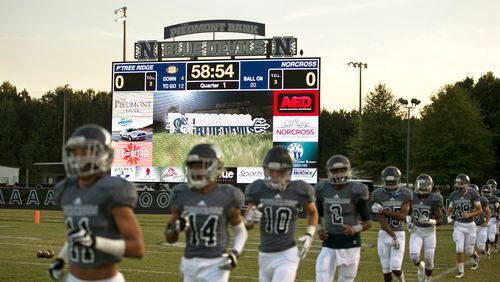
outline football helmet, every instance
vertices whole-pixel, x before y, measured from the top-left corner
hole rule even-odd
[[[188,187],[192,189],[201,189],[212,183],[217,181],[217,179],[222,173],[224,166],[222,151],[217,147],[211,144],[198,144],[193,147],[188,154],[185,162],[185,166],[187,182]]]
[[[464,191],[469,188],[470,183],[470,177],[464,174],[460,174],[456,177],[455,182],[455,188],[459,191]]]
[[[66,172],[68,177],[85,177],[99,173],[106,172],[110,170],[114,155],[114,151],[111,145],[112,139],[111,134],[105,129],[98,125],[89,124],[78,127],[68,139],[63,149],[63,154],[62,158]]]
[[[268,151],[265,156],[263,165],[264,173],[265,178],[264,179],[268,187],[282,191],[284,191],[291,179],[293,165],[293,161],[288,151],[285,147],[279,146],[275,146]]]
[[[479,187],[475,184],[470,184],[468,188],[470,190],[474,190],[478,192],[480,192]]]
[[[414,186],[415,187],[415,191],[419,194],[427,194],[431,193],[434,185],[433,180],[430,175],[426,174],[421,174],[416,178]]]
[[[396,167],[392,166],[387,166],[382,172],[381,177],[383,189],[387,192],[395,192],[399,190],[401,185],[401,174],[400,170]]]
[[[484,185],[481,189],[481,195],[487,198],[490,198],[492,194],[493,190],[491,186],[489,185]]]
[[[334,155],[327,160],[326,166],[328,179],[330,183],[335,184],[345,184],[351,177],[351,167],[350,162],[346,156],[340,155]]]
[[[495,191],[497,187],[497,183],[494,179],[490,179],[488,180],[487,180],[486,184],[491,186],[492,190]]]

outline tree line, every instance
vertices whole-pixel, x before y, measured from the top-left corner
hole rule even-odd
[[[452,184],[455,176],[460,173],[471,175],[471,181],[481,186],[489,178],[499,179],[500,163],[498,158],[500,151],[500,80],[489,71],[476,81],[469,77],[455,83],[443,86],[432,96],[430,104],[412,110],[410,146],[410,183],[420,173],[430,174],[438,184]],[[20,167],[20,183],[24,182],[24,169],[33,171],[35,162],[59,162],[61,158],[64,96],[67,103],[66,138],[79,124],[94,123],[111,129],[111,92],[96,92],[91,89],[85,91],[62,87],[46,92],[41,98],[32,98],[26,90],[18,91],[14,85],[6,81],[0,85],[0,118],[2,122],[0,138],[0,165]],[[322,109],[320,113],[319,158],[319,176],[326,177],[324,165],[332,154],[343,154],[350,158],[356,177],[372,180],[378,184],[381,170],[388,165],[396,165],[406,176],[406,146],[407,112],[396,100],[403,95],[394,94],[386,84],[378,84],[365,97],[361,115],[357,110],[347,111]]]

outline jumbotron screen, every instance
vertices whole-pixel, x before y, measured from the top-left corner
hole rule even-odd
[[[226,183],[249,183],[263,177],[262,163],[266,152],[275,145],[281,145],[287,148],[294,161],[292,179],[300,179],[310,183],[317,183],[318,129],[320,91],[320,58],[302,58],[298,59],[272,59],[197,61],[117,62],[112,65],[112,131],[115,153],[111,175],[123,177],[134,182],[185,182],[184,161],[190,149],[198,143],[213,143],[223,151],[225,170],[219,181]]]

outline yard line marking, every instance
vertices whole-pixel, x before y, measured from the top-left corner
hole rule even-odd
[[[10,239],[27,240],[41,240],[44,238],[28,237],[24,237],[8,236],[0,236],[0,239]]]

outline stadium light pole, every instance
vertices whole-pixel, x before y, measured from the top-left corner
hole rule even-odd
[[[118,23],[122,22],[123,24],[123,60],[125,63],[126,59],[126,26],[127,14],[126,16],[127,7],[122,7],[120,8],[115,10],[114,12],[115,14],[122,13],[118,18],[115,18],[115,22]]]
[[[64,148],[66,140],[66,125],[67,107],[67,100],[66,98],[69,85],[70,84],[66,84],[64,85],[63,100],[63,138],[62,142],[63,148]]]
[[[351,66],[357,68],[359,68],[359,113],[361,117],[362,107],[362,70],[363,68],[367,68],[367,63],[359,62],[350,62],[346,64],[349,66]]]
[[[407,143],[406,170],[406,178],[407,188],[409,188],[410,166],[410,120],[411,110],[415,109],[417,105],[421,103],[421,101],[415,98],[413,98],[409,101],[405,99],[399,97],[398,101],[402,106],[408,110],[407,119]]]

